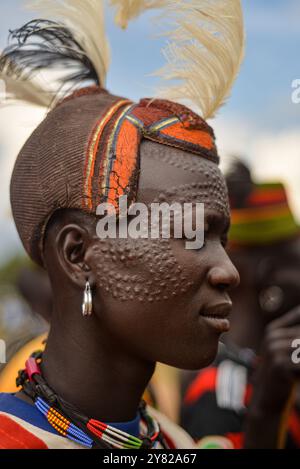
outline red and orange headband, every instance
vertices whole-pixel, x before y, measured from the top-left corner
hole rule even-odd
[[[126,189],[130,186],[130,181],[135,177],[138,166],[139,145],[144,138],[156,142],[185,150],[210,160],[218,164],[219,160],[217,153],[213,131],[203,119],[184,106],[164,100],[155,100],[143,99],[137,105],[125,99],[120,99],[109,108],[106,113],[95,126],[90,136],[84,171],[84,189],[83,207],[89,211],[95,210],[100,201],[110,203],[118,209],[118,198],[126,193]],[[92,182],[96,177],[98,182],[96,186]]]

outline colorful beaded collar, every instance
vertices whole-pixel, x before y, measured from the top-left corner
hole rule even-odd
[[[46,418],[51,426],[61,435],[87,448],[100,449],[106,448],[129,449],[150,449],[155,448],[159,443],[164,448],[169,448],[164,439],[159,426],[155,419],[149,415],[146,408],[146,404],[142,401],[138,410],[141,422],[141,427],[145,428],[145,433],[137,437],[130,434],[104,422],[87,417],[82,414],[72,405],[61,398],[51,389],[43,377],[40,367],[42,356],[41,351],[33,354],[26,362],[24,370],[19,371],[17,382],[17,386],[21,386],[22,391],[33,401],[35,406]]]

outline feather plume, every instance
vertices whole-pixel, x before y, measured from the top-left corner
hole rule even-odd
[[[139,16],[146,10],[161,8],[166,2],[163,0],[110,0],[111,5],[116,8],[116,12],[115,21],[122,29],[126,29],[130,21]]]
[[[175,81],[175,85],[168,88],[162,88],[159,92],[159,96],[174,100],[189,102],[198,107],[205,119],[213,117],[219,108],[223,105],[230,94],[233,85],[237,77],[244,55],[245,38],[241,0],[164,0],[158,1],[152,0],[110,0],[117,9],[116,21],[125,28],[128,22],[139,15],[144,11],[159,7],[162,11],[160,17],[162,23],[172,25],[172,29],[164,34],[168,39],[168,43],[163,52],[168,63],[160,70],[156,74],[166,81]]]
[[[109,46],[105,35],[103,1],[99,0],[34,0],[26,4],[27,8],[34,9],[47,19],[40,19],[31,21],[19,29],[10,32],[10,43],[2,53],[0,57],[0,67],[1,79],[5,81],[8,94],[17,99],[26,99],[29,103],[49,106],[71,89],[88,81],[98,86],[104,87],[109,64]],[[52,68],[62,73],[56,81],[59,86],[52,92],[44,90],[33,82],[34,76],[44,69],[48,70]]]
[[[61,23],[69,29],[78,44],[93,65],[93,67],[97,74],[98,82],[101,86],[105,86],[106,78],[110,61],[110,55],[109,44],[105,32],[105,24],[103,0],[33,0],[27,3],[27,8],[34,10],[42,14],[45,18],[55,20]]]
[[[31,102],[37,99],[37,94],[41,93],[40,99],[44,104],[49,105],[54,97],[59,99],[59,89],[52,93],[46,91],[34,84],[32,80],[37,73],[44,69],[50,70],[50,68],[68,70],[67,75],[64,71],[62,77],[57,79],[60,84],[60,88],[64,88],[66,84],[71,83],[73,86],[86,80],[90,80],[99,85],[97,74],[85,52],[74,38],[70,30],[55,22],[44,20],[33,20],[20,28],[11,32],[10,37],[11,42],[0,57],[0,71],[5,82],[6,86],[10,86],[15,98],[25,97],[23,93],[26,89],[26,98]],[[32,92],[29,90],[32,86]]]
[[[29,104],[45,107],[48,107],[53,98],[52,94],[48,92],[38,85],[31,81],[23,80],[18,79],[1,72],[0,74],[0,78],[5,84],[5,102],[10,102],[11,99],[27,102]]]

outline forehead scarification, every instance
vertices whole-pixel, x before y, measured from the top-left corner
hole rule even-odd
[[[217,165],[200,157],[178,149],[170,148],[160,145],[147,142],[144,146],[141,153],[141,172],[138,197],[138,201],[146,202],[148,206],[151,202],[157,203],[158,202],[200,203],[204,203],[206,209],[216,210],[229,219],[230,215],[228,193],[224,177]]]
[[[215,163],[211,163],[197,155],[190,154],[181,150],[165,147],[159,151],[155,151],[153,154],[153,160],[156,162],[160,162],[165,163],[175,168],[193,173],[204,173],[208,176],[214,174],[219,174],[220,172],[219,168]]]
[[[181,185],[178,187],[173,187],[161,192],[158,197],[153,200],[154,203],[159,203],[166,202],[170,203],[177,202],[181,204],[188,203],[203,203],[206,209],[215,210],[227,218],[230,218],[230,211],[226,186],[222,178],[215,180],[213,184],[207,183],[196,183]]]

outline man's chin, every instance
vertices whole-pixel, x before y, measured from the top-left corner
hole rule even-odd
[[[171,366],[182,369],[187,370],[197,370],[209,366],[215,359],[217,354],[218,348],[218,341],[215,346],[206,347],[201,348],[202,350],[197,349],[197,351],[191,351],[186,355],[182,354],[180,358],[179,351],[178,352],[179,360],[177,359]]]

